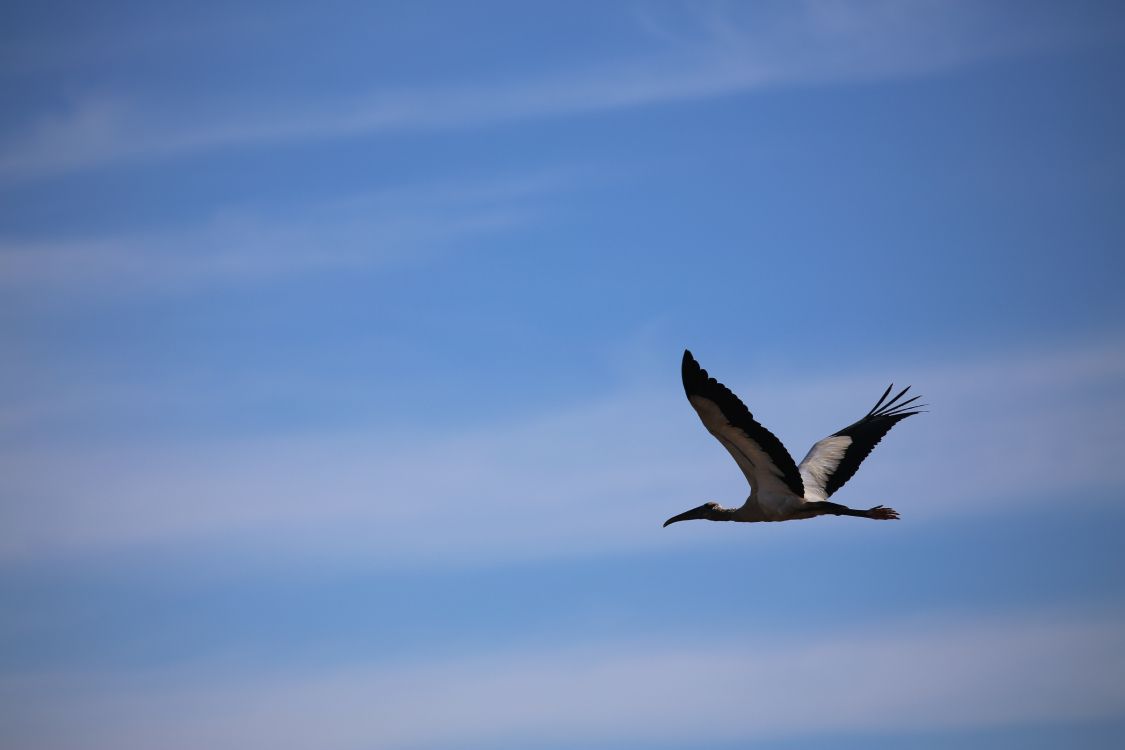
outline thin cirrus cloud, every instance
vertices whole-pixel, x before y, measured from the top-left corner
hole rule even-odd
[[[2,458],[0,493],[25,500],[13,506],[0,533],[0,560],[65,558],[147,546],[242,538],[250,545],[264,541],[292,556],[330,556],[387,566],[579,556],[652,544],[659,520],[708,498],[736,505],[747,492],[740,474],[702,430],[676,390],[640,386],[629,393],[506,425],[481,425],[447,432],[437,422],[418,432],[402,430],[193,441],[181,439],[13,448]],[[1089,503],[1121,484],[1115,461],[1125,448],[1125,361],[1117,338],[1093,345],[931,365],[906,373],[933,405],[933,411],[901,425],[846,488],[844,502],[894,504],[906,518],[989,513],[1053,502],[1058,492],[1082,492]],[[753,392],[756,415],[778,433],[799,459],[808,444],[858,417],[882,378],[866,372],[825,380],[747,383],[724,377],[736,391]],[[126,424],[138,394],[131,392],[100,407]],[[1029,466],[1050,466],[1049,472],[1028,471]]]
[[[1062,617],[1023,613],[1017,616],[884,622],[855,632],[821,631],[796,638],[750,631],[723,636],[720,644],[687,644],[655,637],[480,654],[448,660],[400,665],[326,665],[315,670],[276,668],[267,675],[246,674],[219,665],[172,666],[140,674],[54,675],[0,682],[8,739],[36,746],[130,749],[263,746],[293,748],[538,746],[545,743],[665,742],[692,746],[714,742],[808,737],[823,733],[902,732],[1045,724],[1115,717],[1125,708],[1125,686],[1118,677],[1125,668],[1125,622],[1119,613]]]
[[[990,8],[968,3],[871,3],[855,6],[831,2],[808,2],[754,9],[720,5],[662,14],[643,6],[637,9],[639,49],[630,57],[587,64],[566,74],[545,69],[521,79],[449,82],[403,88],[391,82],[328,99],[311,98],[295,103],[255,102],[252,94],[239,98],[252,104],[243,109],[205,107],[183,112],[137,98],[103,93],[80,98],[70,110],[39,113],[10,133],[0,148],[0,176],[9,180],[62,173],[100,165],[157,159],[227,147],[255,146],[412,130],[437,130],[485,125],[505,121],[573,115],[732,94],[773,86],[911,76],[952,68],[986,58],[1037,50],[1066,40],[1067,34],[1029,13],[1021,24],[994,25]]]
[[[472,239],[520,227],[541,210],[542,196],[564,188],[579,171],[572,169],[530,173],[473,182],[451,182],[406,186],[314,203],[283,213],[228,209],[199,224],[149,233],[72,239],[0,240],[0,287],[22,292],[65,291],[67,295],[55,298],[58,304],[72,304],[86,293],[153,294],[223,282],[254,282],[319,270],[368,269],[402,261],[419,262]]]

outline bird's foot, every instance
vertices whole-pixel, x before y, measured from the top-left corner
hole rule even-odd
[[[899,520],[899,514],[893,509],[879,505],[866,511],[866,517],[879,520]]]

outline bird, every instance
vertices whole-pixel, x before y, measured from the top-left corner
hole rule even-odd
[[[915,404],[919,395],[902,401],[910,385],[887,400],[894,387],[892,382],[875,405],[863,418],[815,443],[800,464],[796,464],[780,440],[758,422],[738,397],[704,370],[689,351],[685,350],[682,362],[682,381],[687,398],[706,428],[732,456],[749,483],[751,491],[744,504],[736,508],[725,508],[714,502],[709,502],[668,519],[663,527],[682,521],[700,519],[715,521],[772,522],[813,518],[822,515],[851,516],[881,520],[897,520],[900,516],[895,510],[879,505],[865,510],[851,508],[827,500],[853,476],[863,461],[893,426],[900,421],[923,411],[924,404]]]

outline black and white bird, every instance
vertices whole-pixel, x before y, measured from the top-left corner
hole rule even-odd
[[[751,494],[740,508],[724,508],[712,501],[668,519],[664,526],[680,521],[698,519],[747,522],[780,521],[810,518],[821,515],[846,515],[882,520],[898,519],[898,512],[880,505],[866,510],[853,509],[827,500],[853,476],[862,462],[892,427],[901,420],[920,412],[922,405],[914,405],[918,395],[901,402],[909,386],[888,400],[893,383],[863,418],[816,443],[798,466],[778,438],[756,421],[750,411],[732,392],[702,369],[690,352],[685,350],[682,365],[682,380],[687,397],[706,428],[730,453],[750,484]]]

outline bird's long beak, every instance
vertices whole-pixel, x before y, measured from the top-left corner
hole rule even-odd
[[[663,527],[667,527],[669,525],[680,521],[702,519],[706,517],[705,512],[709,506],[705,505],[690,510],[670,518],[664,522]]]

